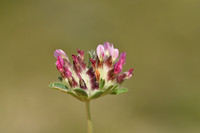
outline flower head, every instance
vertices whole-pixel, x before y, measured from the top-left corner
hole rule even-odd
[[[130,79],[133,74],[133,68],[126,72],[121,73],[126,61],[126,52],[121,53],[118,60],[119,50],[114,48],[113,44],[107,42],[102,45],[98,45],[96,50],[96,54],[94,51],[89,52],[89,62],[87,67],[84,57],[84,51],[77,49],[78,55],[72,55],[73,65],[70,62],[65,52],[59,49],[54,52],[54,56],[55,56],[57,60],[56,62],[56,66],[61,76],[60,78],[61,82],[51,83],[50,86],[52,88],[58,89],[72,95],[73,96],[82,101],[85,101],[97,98],[104,95],[109,94],[118,94],[128,91],[124,87],[122,90],[119,86],[122,84],[125,79]]]

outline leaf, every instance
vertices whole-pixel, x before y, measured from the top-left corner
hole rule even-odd
[[[62,83],[56,82],[52,82],[54,83],[49,84],[49,87],[55,89],[57,89],[63,92],[67,93],[71,95],[79,100],[84,101],[73,92],[69,89]]]
[[[70,91],[67,87],[67,86],[62,83],[56,82],[52,82],[54,83],[49,84],[49,87],[54,89],[58,89],[58,90],[66,92]]]
[[[122,89],[118,89],[115,91],[110,93],[110,94],[115,95],[121,94],[127,92],[129,90],[126,88],[120,88]]]
[[[87,92],[83,89],[79,88],[75,88],[74,91],[74,93],[75,91],[77,95],[85,98],[88,98],[88,96]]]
[[[101,96],[104,92],[105,91],[99,90],[95,92],[91,97],[91,99],[95,99]]]

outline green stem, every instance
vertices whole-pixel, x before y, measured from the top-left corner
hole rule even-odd
[[[86,111],[87,115],[88,127],[88,133],[93,133],[92,128],[91,114],[90,111],[90,101],[86,101]]]

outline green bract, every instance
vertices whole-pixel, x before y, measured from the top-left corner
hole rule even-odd
[[[95,99],[108,94],[115,95],[117,95],[128,91],[128,89],[126,88],[119,88],[119,85],[118,84],[114,86],[112,85],[106,88],[105,87],[100,89],[94,90],[92,93],[88,94],[88,92],[81,88],[73,88],[71,89],[67,87],[64,83],[58,82],[54,82],[49,85],[50,88],[56,89],[69,94],[81,101],[86,101]]]

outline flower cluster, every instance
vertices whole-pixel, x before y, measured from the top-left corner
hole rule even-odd
[[[129,71],[121,73],[124,65],[126,61],[126,52],[122,52],[119,57],[119,50],[115,48],[112,43],[107,42],[102,45],[98,45],[96,52],[92,51],[88,52],[89,58],[88,64],[85,63],[84,55],[84,51],[77,49],[79,55],[72,55],[73,60],[73,64],[71,64],[68,57],[65,52],[59,49],[54,52],[54,55],[57,59],[56,66],[61,75],[62,76],[58,78],[62,81],[60,82],[50,84],[50,87],[63,91],[73,96],[82,101],[85,101],[97,98],[104,95],[109,94],[119,94],[127,91],[127,88],[120,88],[119,85],[126,79],[130,79],[133,74],[133,69],[130,69]]]

